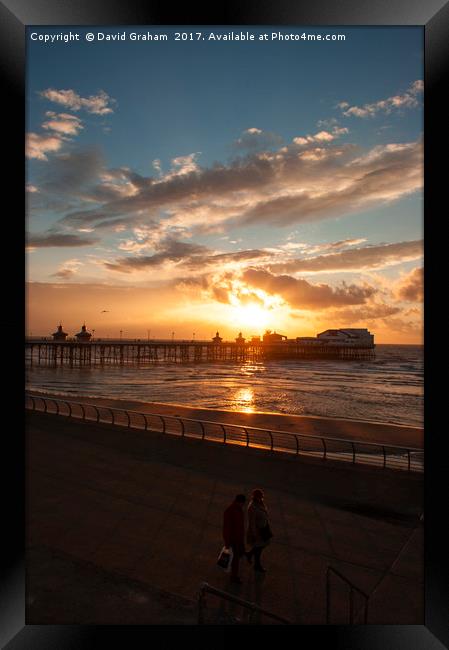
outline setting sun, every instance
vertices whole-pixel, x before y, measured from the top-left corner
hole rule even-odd
[[[234,306],[231,309],[230,320],[234,323],[236,327],[243,328],[256,328],[259,330],[267,327],[270,323],[272,319],[272,313],[260,305],[253,303],[248,303],[250,304]]]

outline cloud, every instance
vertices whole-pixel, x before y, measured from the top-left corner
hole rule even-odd
[[[272,152],[259,152],[226,164],[215,164],[208,168],[199,167],[176,174],[176,169],[161,177],[140,177],[132,181],[136,189],[132,196],[115,196],[96,209],[78,210],[65,216],[62,223],[76,226],[101,222],[105,228],[119,219],[124,223],[137,225],[156,219],[164,211],[164,221],[173,226],[193,227],[198,232],[216,232],[224,228],[266,223],[280,226],[329,218],[361,211],[397,200],[421,188],[423,180],[423,160],[422,141],[408,143],[385,145],[371,149],[361,155],[352,145],[316,147],[303,150],[295,145]],[[131,171],[124,172],[131,182]]]
[[[332,287],[326,284],[312,284],[303,279],[299,279],[286,275],[275,275],[264,270],[248,269],[242,275],[242,279],[248,286],[260,289],[270,294],[280,295],[294,309],[325,309],[338,306],[362,304],[376,292],[375,288],[367,286],[348,285],[343,283],[338,287]]]
[[[200,255],[207,251],[207,247],[200,245],[187,243],[174,240],[166,240],[157,245],[158,252],[152,255],[144,255],[132,257],[126,257],[118,258],[113,262],[105,261],[103,264],[107,269],[124,273],[152,268],[160,266],[168,262],[179,262],[182,260],[189,259],[196,255]]]
[[[197,162],[197,158],[200,152],[196,152],[184,156],[180,156],[176,157],[171,160],[171,170],[165,176],[165,180],[194,173],[195,172],[199,171],[199,166]]]
[[[76,271],[72,269],[66,268],[62,268],[56,272],[52,274],[51,273],[52,277],[56,277],[65,280],[67,280],[73,277],[76,273]]]
[[[78,271],[80,266],[83,266],[83,262],[75,258],[68,260],[61,265],[57,272],[51,274],[51,277],[56,277],[63,280],[67,280],[72,278]]]
[[[403,334],[412,334],[415,338],[418,334],[422,339],[422,319],[418,320],[415,319],[411,320],[406,320],[403,318],[386,317],[383,321],[386,327],[391,331]]]
[[[397,283],[395,292],[398,299],[411,302],[421,302],[424,298],[424,269],[422,268],[416,268],[411,271]]]
[[[190,270],[197,270],[209,266],[220,268],[227,264],[232,264],[235,271],[241,263],[258,259],[268,258],[270,254],[265,251],[257,249],[223,253],[217,253],[205,246],[183,242],[175,239],[170,235],[161,236],[161,231],[156,227],[154,233],[148,234],[146,230],[134,229],[138,240],[134,242],[129,240],[120,245],[120,249],[134,252],[138,252],[150,247],[157,252],[151,255],[138,255],[134,257],[124,257],[118,258],[113,262],[105,261],[104,266],[111,270],[126,273],[159,267],[169,262],[173,263]]]
[[[38,93],[44,98],[52,102],[57,103],[67,108],[75,111],[84,110],[91,114],[104,115],[113,113],[111,106],[116,101],[108,95],[105,91],[101,90],[95,95],[84,98],[74,91],[70,89],[64,90],[58,90],[49,88]]]
[[[381,268],[423,257],[423,240],[410,241],[353,248],[336,253],[332,253],[304,259],[297,259],[281,263],[277,263],[270,266],[271,270],[277,272],[323,272],[354,271],[359,270]]]
[[[313,135],[301,136],[293,138],[293,143],[301,147],[307,146],[313,144],[321,144],[331,142],[337,138],[349,132],[346,127],[341,127],[335,126],[332,131],[322,130]]]
[[[418,96],[424,91],[424,85],[422,80],[417,80],[409,86],[406,92],[401,95],[397,95],[372,103],[368,103],[361,106],[352,106],[347,102],[341,102],[337,105],[342,111],[344,116],[348,117],[353,116],[362,118],[369,117],[374,117],[377,113],[382,112],[388,114],[395,110],[405,108],[413,108],[419,106]]]
[[[64,140],[58,135],[40,135],[31,131],[26,137],[26,148],[25,153],[28,158],[46,161],[48,160],[47,153],[59,151],[64,144]]]
[[[283,250],[290,251],[299,250],[308,255],[330,250],[338,250],[342,248],[346,248],[366,242],[366,238],[360,238],[340,240],[338,241],[312,245],[301,242],[296,242],[292,241],[294,235],[290,235],[286,244],[282,244],[277,247]]]
[[[90,192],[95,192],[94,187],[95,183],[103,169],[103,162],[102,157],[97,149],[86,149],[67,152],[62,152],[53,157],[41,171],[38,178],[41,191],[54,194],[74,195],[78,198],[92,199]]]
[[[47,111],[46,113],[47,121],[42,124],[42,129],[51,130],[64,135],[77,135],[80,130],[84,128],[81,120],[77,117],[69,114],[63,113],[58,114],[52,111]]]
[[[75,234],[51,232],[39,234],[30,234],[27,239],[27,246],[31,248],[63,247],[75,247],[88,246],[97,243],[98,239],[91,237],[81,237]]]
[[[219,268],[228,263],[232,263],[235,269],[239,263],[259,259],[263,259],[271,256],[269,252],[263,250],[254,249],[248,250],[226,253],[222,253],[206,255],[197,255],[185,261],[184,264],[191,269],[203,268],[205,266],[214,266]]]
[[[353,308],[347,308],[337,309],[331,312],[327,312],[326,317],[337,326],[345,326],[363,323],[367,323],[373,320],[384,319],[402,312],[399,307],[390,305],[383,303],[376,304],[368,304]]]
[[[275,133],[264,131],[255,127],[251,127],[242,132],[242,134],[233,144],[235,149],[250,150],[257,150],[269,148],[274,146],[278,146],[283,142],[283,138]]]

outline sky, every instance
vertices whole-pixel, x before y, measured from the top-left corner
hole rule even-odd
[[[27,334],[50,335],[60,322],[72,336],[84,321],[96,337],[132,337],[208,339],[218,330],[224,338],[259,335],[269,328],[291,337],[310,336],[333,327],[368,327],[378,343],[422,343],[423,255],[423,32],[421,28],[330,28],[192,27],[193,40],[174,40],[178,28],[110,27],[27,28],[27,181]],[[344,34],[345,41],[271,40],[271,33]],[[208,36],[243,32],[255,34],[255,41],[210,40]],[[167,34],[167,41],[132,40],[130,35]],[[49,37],[77,33],[80,40],[67,42]],[[125,36],[125,40],[97,40],[99,34]],[[86,33],[93,32],[95,41],[87,42]]]

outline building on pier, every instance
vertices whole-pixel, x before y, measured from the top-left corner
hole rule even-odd
[[[92,333],[88,332],[85,324],[83,324],[80,332],[75,335],[77,341],[81,343],[85,343],[90,342],[90,341],[92,337]]]
[[[216,344],[221,344],[223,339],[219,336],[219,332],[217,330],[215,337],[212,338],[213,343]]]
[[[266,343],[278,343],[283,341],[287,341],[287,336],[280,334],[275,331],[271,333],[271,330],[266,330],[265,334],[263,336],[263,342]]]
[[[63,331],[62,323],[61,322],[57,328],[57,331],[52,334],[53,340],[56,341],[66,341],[67,339],[68,334],[67,333]]]
[[[365,328],[346,328],[344,329],[330,329],[318,334],[317,339],[324,342],[327,345],[360,346],[370,347],[374,345],[374,336]]]

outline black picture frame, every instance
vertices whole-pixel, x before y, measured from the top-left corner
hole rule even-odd
[[[13,253],[3,270],[5,306],[2,327],[4,368],[8,378],[4,409],[14,416],[2,435],[4,489],[4,564],[0,586],[0,644],[10,650],[25,648],[96,648],[117,638],[121,645],[130,641],[122,635],[132,635],[132,646],[148,643],[149,635],[154,639],[154,627],[129,629],[124,626],[49,626],[25,625],[24,496],[26,451],[23,434],[23,374],[20,362],[24,328],[24,259],[19,252],[24,249],[24,114],[25,28],[29,25],[248,25],[355,26],[418,25],[424,27],[425,45],[425,303],[426,324],[425,345],[426,368],[425,391],[426,462],[425,487],[425,626],[364,626],[302,627],[294,631],[296,642],[303,643],[307,634],[315,645],[334,648],[431,650],[449,646],[447,565],[448,543],[444,497],[447,491],[444,469],[444,429],[437,426],[438,412],[445,403],[430,366],[437,355],[437,333],[432,334],[431,310],[443,300],[436,281],[445,261],[438,236],[438,217],[444,218],[445,197],[443,193],[447,164],[439,163],[447,153],[443,114],[446,110],[444,77],[449,65],[449,4],[439,0],[391,0],[379,2],[368,0],[317,0],[310,2],[251,0],[229,0],[210,4],[208,9],[188,3],[176,9],[160,0],[4,0],[0,5],[0,66],[4,88],[4,127],[8,142],[4,152],[7,163],[7,179],[3,192],[11,201],[9,211],[3,210],[10,226],[6,248]],[[235,630],[214,630],[214,642],[208,641],[208,647],[215,648],[233,637]],[[206,642],[206,630],[196,630],[196,642]],[[174,628],[166,631],[165,646],[173,639]],[[264,630],[264,635],[276,644],[280,641]],[[191,630],[182,629],[185,643]]]

